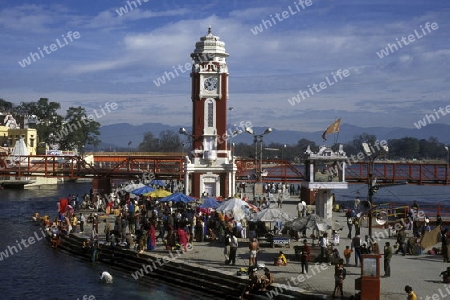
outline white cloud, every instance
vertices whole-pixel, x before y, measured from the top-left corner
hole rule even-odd
[[[68,17],[67,9],[60,5],[54,5],[48,6],[46,5],[29,4],[25,5],[17,6],[9,8],[5,8],[0,11],[0,27],[10,30],[21,32],[41,33],[50,31],[52,26],[61,22]]]
[[[9,71],[0,85],[3,91],[13,87],[21,92],[9,92],[1,95],[11,101],[33,101],[44,95],[67,106],[84,104],[89,107],[98,101],[119,101],[123,110],[107,122],[130,122],[138,124],[148,121],[148,115],[142,114],[156,108],[159,112],[152,116],[152,121],[166,123],[176,119],[180,125],[189,126],[191,121],[190,80],[187,72],[158,88],[151,82],[179,64],[183,65],[190,62],[190,55],[200,37],[206,35],[208,26],[226,43],[230,76],[230,103],[236,109],[229,116],[238,120],[251,118],[255,125],[286,129],[319,130],[338,114],[348,117],[347,122],[362,126],[380,123],[378,115],[386,117],[386,125],[402,121],[407,127],[419,118],[413,113],[428,109],[427,101],[450,95],[447,67],[442,63],[450,59],[450,46],[445,29],[448,23],[441,12],[422,12],[388,20],[382,12],[362,11],[366,5],[354,5],[355,11],[343,18],[335,17],[346,12],[347,6],[336,5],[329,10],[317,5],[270,28],[256,36],[249,30],[272,13],[280,12],[293,2],[282,2],[280,10],[272,7],[273,3],[263,1],[260,5],[230,4],[215,16],[219,3],[197,10],[189,6],[166,4],[156,10],[155,4],[141,7],[119,17],[113,7],[97,12],[71,12],[63,7],[32,5],[0,10],[0,25],[9,31],[0,35],[4,40],[2,68]],[[82,38],[76,43],[36,62],[25,70],[19,68],[16,57],[19,48],[21,57],[65,32],[65,27],[80,31]],[[403,35],[410,34],[427,20],[439,22],[439,30],[381,59],[375,53]],[[349,69],[352,76],[292,107],[287,101],[309,85],[320,82],[337,69]],[[31,35],[25,41],[19,31],[51,32],[50,39],[43,40]],[[22,97],[24,83],[31,96]],[[413,114],[413,121],[404,121]],[[402,117],[395,116],[403,109]]]

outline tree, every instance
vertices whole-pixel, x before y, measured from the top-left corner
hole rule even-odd
[[[390,140],[388,141],[389,149],[389,157],[396,159],[408,159],[419,158],[420,150],[419,142],[416,138],[408,137],[404,137],[406,138]]]
[[[13,110],[13,106],[14,106],[12,102],[7,101],[2,98],[0,98],[0,112],[12,112]],[[2,121],[3,123],[3,120]]]
[[[100,142],[97,135],[100,135],[99,129],[101,125],[100,123],[88,118],[85,109],[82,107],[70,107],[67,111],[66,116],[60,130],[57,134],[57,141],[60,145],[60,149],[65,150],[70,150],[77,149],[79,153],[81,153],[85,145],[89,144],[95,146],[97,146]]]
[[[49,102],[49,98],[41,98],[36,102],[21,102],[21,104],[14,109],[16,113],[23,113],[36,116],[38,120],[36,127],[38,134],[39,142],[49,142],[50,135],[54,132],[56,128],[61,128],[63,117],[56,112],[60,109],[60,104],[56,102]]]
[[[166,130],[159,133],[159,151],[166,152],[175,152],[180,151],[181,147],[181,143],[180,138],[178,133],[170,130]]]
[[[153,133],[151,132],[145,132],[144,135],[143,141],[139,144],[138,149],[139,151],[144,152],[155,152],[159,151],[159,139],[154,137]]]
[[[305,156],[305,152],[309,146],[311,151],[314,152],[318,152],[319,148],[315,142],[304,138],[301,138],[297,143],[297,148],[300,153],[300,157],[302,160]]]

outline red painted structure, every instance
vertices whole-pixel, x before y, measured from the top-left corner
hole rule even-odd
[[[182,180],[184,176],[183,167],[184,155],[175,153],[165,154],[151,154],[93,153],[93,159],[94,163],[90,164],[80,157],[76,156],[51,156],[39,155],[22,157],[23,161],[20,165],[8,166],[4,163],[6,156],[0,157],[0,176],[18,176],[53,177],[73,179],[81,178],[132,179],[141,178],[150,173],[154,174],[156,178]],[[374,176],[379,184],[388,183],[406,183],[424,185],[450,185],[450,168],[445,163],[432,163],[428,164],[417,162],[406,163],[402,162],[376,162],[374,170]],[[272,182],[300,182],[303,178],[303,165],[293,164],[287,161],[273,160],[263,160],[263,169],[267,171],[267,176],[263,176],[263,181]],[[367,183],[367,175],[368,166],[367,162],[357,162],[346,168],[346,181],[350,183]],[[236,177],[238,181],[251,181],[251,177],[254,172],[254,160],[236,160],[238,170]]]

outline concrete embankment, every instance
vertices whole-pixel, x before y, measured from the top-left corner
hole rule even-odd
[[[121,271],[123,275],[142,283],[150,283],[157,279],[178,288],[187,288],[211,295],[211,299],[238,299],[247,285],[246,278],[238,277],[223,271],[206,267],[197,264],[181,262],[178,258],[183,255],[181,251],[172,251],[165,255],[146,252],[138,256],[136,251],[129,250],[118,247],[111,249],[107,244],[101,244],[98,250],[98,262],[108,264],[110,268]],[[87,238],[71,234],[68,236],[61,236],[58,248],[67,251],[88,261],[92,260],[93,252],[92,248],[82,247]]]

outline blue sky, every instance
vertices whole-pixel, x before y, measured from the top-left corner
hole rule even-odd
[[[116,102],[119,108],[98,120],[104,125],[122,122],[133,124],[152,122],[184,126],[191,126],[190,76],[188,71],[158,87],[154,82],[166,72],[173,71],[172,67],[189,63],[195,44],[211,24],[213,33],[226,43],[230,75],[229,104],[234,108],[229,115],[229,122],[251,121],[253,125],[305,131],[323,130],[339,116],[343,122],[363,127],[377,126],[414,128],[414,123],[437,110],[450,104],[450,2],[446,0],[429,1],[415,0],[378,1],[374,3],[358,0],[311,0],[311,5],[303,8],[295,1],[226,1],[202,0],[168,1],[142,0],[139,6],[121,16],[115,11],[127,5],[127,1],[103,0],[54,1],[46,0],[35,2],[19,1],[0,1],[1,74],[0,97],[12,102],[35,101],[41,97],[60,102],[64,110],[71,106],[84,106],[88,112],[104,106],[106,102]],[[80,33],[79,37],[24,67],[18,63],[40,48],[54,44],[70,31]],[[350,75],[336,81],[292,106],[288,101],[309,87],[331,78],[339,70],[348,70]],[[422,36],[381,58],[377,53],[399,39],[415,33],[415,29]],[[284,11],[287,17],[254,35],[255,27]],[[421,33],[427,22],[436,23],[439,28]],[[450,114],[439,118],[436,122],[450,124]],[[288,10],[296,11],[295,4],[301,9],[294,14]]]

